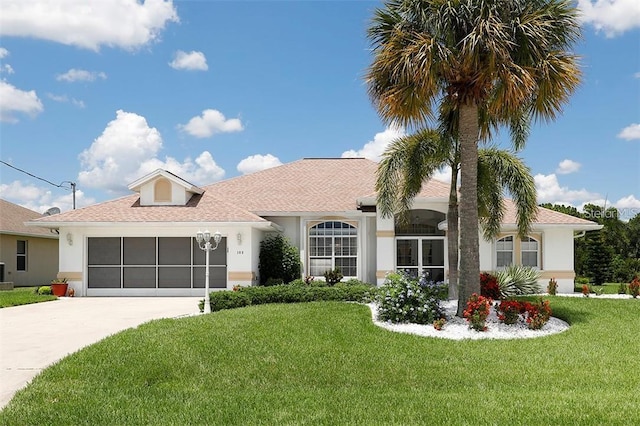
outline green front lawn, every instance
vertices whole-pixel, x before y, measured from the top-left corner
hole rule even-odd
[[[567,332],[535,339],[515,340],[450,341],[389,332],[373,325],[368,306],[336,302],[254,306],[194,317],[154,321],[108,338],[74,354],[44,371],[0,413],[0,425],[46,424],[144,425],[265,424],[357,424],[361,425],[412,424],[640,424],[640,341],[637,337],[640,301],[551,297],[554,314],[573,324]]]
[[[36,303],[48,301],[57,299],[57,297],[52,295],[39,295],[35,293],[36,287],[19,287],[9,291],[0,291],[0,308]]]
[[[603,285],[599,286],[591,284],[592,291],[602,291],[602,294],[618,294],[620,283],[604,283]],[[574,292],[578,293],[582,293],[582,285],[577,285],[577,283],[574,287]],[[628,287],[628,283],[627,284]]]

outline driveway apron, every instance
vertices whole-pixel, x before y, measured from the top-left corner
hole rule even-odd
[[[197,302],[202,298],[193,297],[77,297],[75,298],[61,298],[55,301],[0,309],[0,409],[6,406],[16,392],[25,386],[43,369],[67,355],[119,331],[136,326],[154,319],[179,317],[198,314]]]

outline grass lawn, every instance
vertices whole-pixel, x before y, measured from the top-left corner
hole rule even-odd
[[[57,297],[52,295],[39,295],[35,293],[35,287],[19,287],[9,291],[0,291],[0,308],[43,302],[57,299]]]
[[[597,290],[602,291],[602,294],[618,294],[618,290],[621,283],[605,283],[600,286],[595,285],[591,285],[592,290]],[[582,293],[582,285],[575,285],[574,292],[578,293]]]
[[[573,324],[567,332],[541,338],[520,340],[451,341],[390,332],[373,326],[368,306],[335,302],[255,306],[188,318],[160,320],[115,335],[69,356],[43,372],[0,413],[1,425],[48,424],[134,425],[277,424],[431,425],[436,424],[571,424],[640,424],[640,340],[637,335],[640,301],[551,297],[554,314]]]

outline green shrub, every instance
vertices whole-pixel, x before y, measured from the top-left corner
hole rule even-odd
[[[51,287],[49,286],[40,286],[37,290],[38,294],[41,295],[50,295],[52,294]]]
[[[259,261],[260,285],[268,285],[268,283],[274,285],[292,281],[301,277],[301,267],[300,256],[297,248],[291,245],[289,241],[282,234],[277,234],[266,239],[260,243]],[[273,281],[279,279],[280,281]]]
[[[264,284],[262,285],[268,286],[272,286],[285,284],[282,278],[268,278]]]
[[[626,283],[620,283],[618,289],[618,294],[627,294],[628,290],[628,287]]]
[[[590,281],[588,277],[578,277],[575,279],[575,283],[577,286],[588,285],[590,284]]]
[[[503,297],[510,297],[522,295],[527,295],[540,293],[541,289],[538,283],[540,276],[539,271],[531,267],[519,265],[511,265],[497,273],[498,284]]]
[[[378,307],[378,316],[380,320],[401,323],[407,322],[419,324],[432,324],[434,320],[443,317],[443,311],[440,305],[440,301],[445,299],[448,294],[447,286],[443,283],[435,283],[428,281],[423,277],[419,280],[412,278],[400,273],[392,273],[387,275],[384,285],[377,291],[376,300]]]
[[[324,276],[327,285],[332,286],[336,284],[341,281],[344,276],[341,272],[340,268],[336,268],[332,270],[325,271]]]
[[[366,300],[366,296],[372,290],[371,286],[363,284],[357,285],[347,285],[340,283],[332,287],[325,286],[293,285],[259,286],[243,287],[235,291],[224,291],[212,292],[210,296],[212,312],[224,309],[231,309],[244,306],[274,303],[297,303],[317,301],[351,301],[360,302]]]

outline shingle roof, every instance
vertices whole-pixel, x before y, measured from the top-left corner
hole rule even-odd
[[[51,238],[58,238],[57,234],[52,234],[48,229],[28,227],[23,224],[25,222],[42,217],[42,214],[4,200],[0,200],[0,233],[22,235],[27,235]]]
[[[363,158],[342,159],[304,159],[272,168],[208,185],[202,195],[196,195],[184,206],[140,206],[137,194],[49,217],[41,218],[38,222],[228,222],[267,222],[258,215],[289,213],[356,212],[359,199],[374,198],[377,163]],[[539,207],[537,223],[567,225],[595,225],[595,223]],[[447,199],[449,195],[449,184],[433,180],[424,185],[418,197]],[[507,209],[504,224],[516,224],[515,207],[510,199],[506,201]]]
[[[126,223],[147,222],[267,222],[262,218],[228,202],[217,198],[206,192],[201,195],[194,195],[185,206],[139,206],[139,194],[132,195],[52,216],[41,218],[37,222],[49,222],[53,223],[66,222],[122,222]]]

